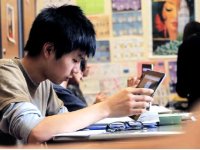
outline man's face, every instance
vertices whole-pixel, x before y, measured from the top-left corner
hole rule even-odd
[[[49,62],[47,72],[47,78],[50,80],[54,83],[59,84],[64,81],[69,80],[67,79],[71,78],[73,73],[78,72],[78,71],[80,67],[80,62],[85,56],[85,54],[84,54],[78,50],[77,50],[70,53],[64,55],[60,58],[57,61],[55,58],[55,53],[54,55]]]

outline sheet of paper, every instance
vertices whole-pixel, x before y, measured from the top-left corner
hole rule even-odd
[[[159,122],[159,117],[157,112],[151,111],[146,111],[145,113],[141,114],[141,115],[138,120],[139,121],[143,122],[144,123],[154,123]],[[129,117],[119,117],[117,118],[108,118],[101,120],[96,123],[96,124],[100,123],[98,124],[108,124],[114,122],[120,121],[121,122],[132,121],[134,120]]]
[[[127,121],[131,121],[133,120],[129,117],[120,117],[116,118],[106,118],[102,120],[101,120],[94,124],[110,124],[110,123],[119,121],[123,122]]]
[[[78,137],[82,136],[80,137],[88,136],[96,134],[100,134],[105,133],[107,132],[104,130],[85,130],[81,131],[78,131],[74,132],[64,133],[53,135],[58,137],[59,136],[69,136],[73,137],[80,136]]]
[[[142,114],[141,115],[138,119],[139,122],[140,120],[143,124],[147,123],[147,124],[151,123],[155,123],[159,122],[159,117],[157,112],[151,111],[147,111]]]

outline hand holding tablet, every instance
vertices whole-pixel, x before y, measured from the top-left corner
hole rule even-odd
[[[146,70],[148,71],[143,72],[139,83],[136,88],[149,88],[154,90],[154,93],[151,95],[153,96],[155,92],[158,87],[162,82],[165,76],[165,73],[154,71],[150,70]],[[139,115],[138,115],[129,116],[133,119],[136,120],[139,118]],[[147,110],[149,109],[148,107]]]

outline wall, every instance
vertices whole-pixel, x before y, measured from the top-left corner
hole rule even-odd
[[[24,41],[22,42],[26,43],[27,39],[28,39],[29,33],[32,23],[35,18],[36,14],[36,0],[23,0],[23,8],[24,20],[23,24],[24,28]]]
[[[109,95],[126,86],[126,81],[129,76],[140,76],[140,65],[145,62],[149,63],[153,63],[155,66],[155,70],[164,71],[167,75],[165,80],[158,90],[155,95],[155,103],[165,105],[169,101],[182,99],[176,95],[172,86],[170,86],[170,82],[174,80],[175,76],[176,66],[174,65],[176,62],[176,55],[168,55],[156,56],[152,54],[153,41],[152,32],[152,0],[141,0],[141,6],[142,34],[134,34],[118,36],[113,35],[114,28],[112,23],[113,21],[113,16],[111,0],[96,0],[94,6],[92,7],[94,0],[40,0],[37,3],[37,13],[39,13],[41,9],[50,5],[72,4],[81,6],[90,20],[94,23],[95,27],[101,24],[98,28],[97,35],[97,44],[98,44],[96,56],[95,58],[90,60],[90,74],[81,85],[81,87],[86,95],[89,103],[93,103],[96,93],[103,91]],[[200,0],[195,0],[195,20],[200,21],[200,13],[198,8],[200,7]],[[140,31],[140,27],[138,30],[132,32]],[[87,10],[89,6],[90,10]],[[96,12],[93,14],[90,12]],[[95,8],[94,10],[90,9]]]
[[[3,57],[6,58],[12,58],[16,56],[18,56],[18,16],[17,1],[9,0],[1,0],[1,23],[2,39],[2,43]],[[10,7],[14,9],[12,9],[14,14],[13,31],[13,37],[11,38],[9,38],[8,33],[8,28],[7,30],[8,25],[7,14],[7,5],[12,6]]]

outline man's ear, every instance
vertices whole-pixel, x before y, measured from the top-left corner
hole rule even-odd
[[[48,43],[45,43],[43,47],[43,51],[42,51],[45,57],[49,57],[53,52],[54,54],[54,45],[52,43],[46,42]]]

